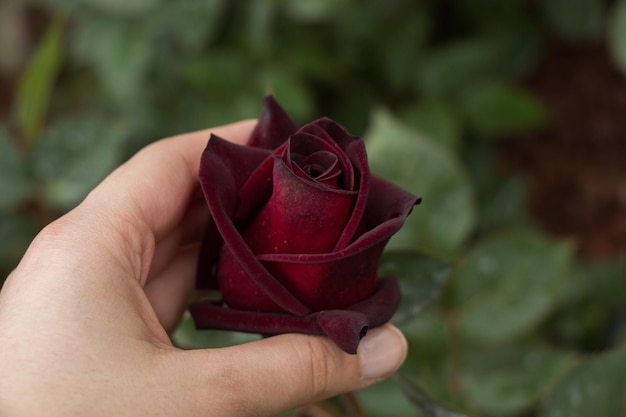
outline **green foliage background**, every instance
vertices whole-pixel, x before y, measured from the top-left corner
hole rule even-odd
[[[407,335],[411,352],[401,376],[358,394],[367,416],[595,416],[626,416],[626,323],[626,263],[623,258],[596,264],[578,258],[574,243],[549,237],[525,214],[525,178],[501,176],[493,166],[500,138],[550,124],[550,115],[541,102],[517,82],[537,66],[546,37],[555,35],[574,43],[607,40],[616,63],[626,71],[626,0],[607,2],[596,0],[418,0],[280,0],[268,1],[188,0],[13,0],[1,4],[0,65],[11,85],[9,110],[0,124],[0,273],[7,276],[38,229],[76,205],[105,175],[144,145],[166,136],[258,116],[263,95],[273,93],[294,118],[302,122],[328,115],[366,138],[372,169],[424,198],[403,230],[390,243],[380,271],[400,277],[406,298],[395,320]],[[250,336],[226,333],[196,333],[186,320],[173,337],[180,346],[214,346],[245,342]],[[26,22],[26,37],[11,29],[16,22]]]

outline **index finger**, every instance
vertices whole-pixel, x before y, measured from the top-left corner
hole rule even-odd
[[[146,245],[152,245],[178,225],[185,213],[192,195],[198,188],[198,172],[201,155],[211,135],[214,134],[232,142],[243,144],[247,141],[256,123],[256,120],[246,120],[237,123],[180,135],[158,141],[148,145],[110,175],[96,188],[76,210],[88,214],[88,219],[107,219],[107,223],[115,223],[113,229],[124,236],[116,236],[127,241],[121,243],[130,243],[133,251],[137,255],[146,250]],[[91,224],[90,228],[97,228],[100,224]],[[102,231],[110,235],[111,229]]]

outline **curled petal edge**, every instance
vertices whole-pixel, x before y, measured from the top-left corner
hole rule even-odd
[[[398,283],[395,278],[390,277],[380,280],[376,291],[368,298],[345,309],[339,310],[326,310],[312,313],[302,316],[297,316],[285,313],[266,313],[231,309],[226,306],[207,301],[194,304],[189,309],[197,329],[212,329],[231,330],[271,336],[284,333],[297,333],[327,336],[337,344],[341,349],[350,354],[356,354],[361,339],[367,333],[368,329],[377,327],[389,321],[398,307],[400,300],[400,292]]]

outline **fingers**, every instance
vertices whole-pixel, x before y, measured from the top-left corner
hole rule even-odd
[[[147,281],[144,291],[162,326],[169,333],[176,328],[195,291],[195,278],[198,250],[197,245],[191,245],[177,252],[177,254],[163,271]]]
[[[196,244],[200,242],[204,234],[205,227],[210,215],[206,202],[203,200],[193,204],[186,212],[178,227],[158,242],[156,246],[147,282],[158,277],[162,273],[164,269],[169,267],[173,257],[177,255],[179,250],[191,244]]]
[[[184,364],[187,382],[193,381],[194,391],[187,393],[194,399],[189,403],[198,409],[192,410],[200,415],[209,412],[214,416],[274,416],[293,408],[342,393],[363,388],[393,373],[402,364],[407,352],[406,341],[398,329],[389,324],[370,331],[363,339],[356,355],[346,354],[327,338],[294,334],[282,335],[247,344],[224,349],[187,351],[182,353],[186,356]]]
[[[201,154],[207,143],[211,133],[237,143],[245,143],[255,124],[254,119],[212,129],[181,135],[153,143],[142,150],[103,181],[75,211],[92,230],[94,235],[103,236],[107,246],[121,248],[118,253],[126,256],[118,261],[129,262],[129,270],[135,271],[141,283],[145,284],[149,265],[157,242],[177,228],[185,216],[191,200],[198,187],[197,175]]]
[[[102,197],[100,202],[106,204],[109,197],[116,197],[121,204],[120,209],[130,210],[125,216],[142,217],[157,236],[168,232],[177,225],[191,194],[198,184],[197,176],[201,155],[212,133],[237,143],[245,143],[255,124],[254,119],[211,129],[177,136],[154,143],[145,148],[115,172],[99,187],[103,191],[96,195]],[[108,205],[112,205],[117,201],[111,201]]]

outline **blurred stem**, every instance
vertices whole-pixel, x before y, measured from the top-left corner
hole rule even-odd
[[[355,392],[347,392],[349,393],[342,394],[330,400],[321,401],[319,402],[301,407],[294,411],[295,412],[288,417],[366,417],[357,395]]]
[[[343,394],[338,397],[340,401],[345,412],[345,417],[364,417],[365,415],[356,392],[349,392],[344,394]]]
[[[342,415],[339,410],[335,409],[331,405],[324,401],[302,407],[289,417],[346,417],[346,415]]]
[[[448,362],[450,366],[450,370],[447,383],[452,392],[459,392],[463,390],[461,374],[462,363],[461,354],[462,351],[461,340],[458,329],[458,318],[456,312],[448,306],[445,306],[442,312],[440,313],[445,324],[447,344]]]
[[[63,57],[65,29],[65,18],[61,16],[53,16],[43,36],[38,42],[17,82],[13,107],[14,118],[22,140],[26,149],[31,149],[36,141],[44,126],[50,106],[52,95],[56,80],[61,68]]]
[[[26,55],[27,47],[27,42],[25,18],[26,7],[23,1],[17,0],[6,0],[0,3],[0,73],[7,74],[12,74],[18,71]]]

